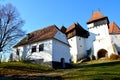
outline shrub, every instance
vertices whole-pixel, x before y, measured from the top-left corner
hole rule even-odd
[[[120,55],[115,54],[111,54],[110,57],[111,60],[115,60],[120,59]]]

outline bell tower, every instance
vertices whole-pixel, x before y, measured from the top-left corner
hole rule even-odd
[[[89,21],[87,23],[87,27],[88,25],[89,32],[94,33],[96,35],[96,39],[104,38],[109,37],[109,33],[108,30],[109,26],[107,25],[109,25],[109,21],[107,16],[101,15],[103,14],[99,11],[95,11],[97,12],[93,12],[91,17]]]
[[[103,57],[107,57],[106,54],[107,56],[108,54],[108,58],[113,52],[114,54],[113,46],[111,42],[111,40],[109,34],[109,29],[108,31],[109,25],[109,21],[107,16],[104,16],[99,10],[97,11],[92,13],[92,15],[90,19],[87,23],[88,29],[90,33],[94,34],[94,35],[95,40],[94,38],[92,43],[93,47],[93,51],[96,58],[97,59],[101,58],[101,55]],[[102,52],[107,52],[105,53],[100,53],[99,51],[102,50],[106,50]],[[93,35],[89,35],[92,36],[93,36]],[[99,55],[97,54],[99,53]]]

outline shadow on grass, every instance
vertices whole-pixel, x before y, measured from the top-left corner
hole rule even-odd
[[[113,80],[120,80],[120,78],[116,77],[114,78],[111,79]]]
[[[120,78],[114,77],[116,78],[112,78],[111,80],[120,80]],[[97,78],[95,79],[92,80],[103,80],[105,79]]]
[[[81,65],[80,63],[79,65],[77,64],[73,65],[73,68],[77,68],[90,67],[94,67],[107,66],[114,66],[118,64],[120,64],[120,61],[117,61],[113,62],[108,62],[102,63],[90,64],[86,64],[88,63]]]
[[[120,61],[115,61],[117,62],[109,62],[96,64],[86,65],[86,67],[92,67],[105,66],[114,66],[120,64]]]
[[[23,76],[15,75],[13,76],[2,76],[1,75],[0,80],[63,80],[61,76]]]

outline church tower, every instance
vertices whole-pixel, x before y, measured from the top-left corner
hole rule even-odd
[[[90,35],[90,36],[94,36],[93,42],[92,43],[93,47],[93,51],[94,55],[96,58],[97,59],[104,57],[108,57],[113,53],[115,53],[113,47],[112,43],[111,42],[108,29],[109,27],[109,22],[108,17],[103,15],[100,11],[95,11],[97,12],[93,12],[91,17],[89,21],[87,23],[88,28],[90,33],[94,35]]]
[[[74,63],[78,62],[80,60],[86,56],[87,55],[86,50],[87,52],[86,47],[86,41],[89,36],[89,32],[84,29],[79,23],[75,23],[73,24],[67,28],[66,33],[67,38],[69,43],[71,47],[70,48],[71,59],[73,60],[70,60]]]

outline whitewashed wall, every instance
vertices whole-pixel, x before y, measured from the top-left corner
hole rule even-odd
[[[52,46],[53,44],[52,48],[53,48],[52,54],[53,52],[52,57],[53,62],[54,61],[61,62],[61,58],[64,58],[66,63],[70,63],[70,57],[71,59],[70,54],[69,50],[70,52],[69,47],[69,46],[63,43],[62,43],[59,41],[55,39],[53,39]]]
[[[66,63],[70,63],[71,56],[70,55],[70,51],[69,47],[70,47],[66,37],[66,35],[59,31],[58,31],[52,40],[52,44],[53,52],[52,50],[53,56],[52,54],[53,61],[61,62],[61,58],[64,58]]]
[[[97,54],[100,49],[105,49],[108,53],[108,57],[113,53],[114,53],[113,47],[109,38],[105,38],[103,39],[94,41],[93,43],[94,53],[95,56],[98,60],[98,58]]]
[[[37,52],[32,53],[31,58],[32,59],[44,59],[44,62],[47,62],[52,61],[52,40],[44,40],[46,41],[39,42],[33,45],[37,45]],[[44,44],[44,51],[40,51],[39,53],[39,46],[40,44]]]
[[[79,60],[85,57],[86,55],[86,46],[87,46],[86,42],[86,38],[81,37],[77,36],[75,36],[69,39],[68,40],[71,47],[70,46],[70,51],[72,59],[72,60],[75,64],[77,61],[78,60]]]
[[[110,34],[111,41],[115,46],[118,52],[120,52],[120,34]]]
[[[45,62],[52,61],[52,40],[45,40],[45,41],[34,43],[35,44],[25,45],[17,48],[20,49],[20,57],[23,58],[37,59],[43,59],[44,61]],[[39,46],[40,44],[44,44],[44,51],[40,51],[39,53]],[[36,46],[37,47],[37,51],[32,53],[31,52],[32,46]]]
[[[90,48],[93,49],[93,41],[95,41],[95,36],[97,36],[93,33],[89,32],[90,35],[89,36],[85,41],[85,46],[86,48],[84,49],[89,50]]]
[[[89,32],[94,33],[96,35],[96,39],[109,37],[108,26],[109,25],[105,24],[98,26],[94,26],[94,23],[89,24],[87,25],[89,29]],[[94,27],[94,28],[93,29],[93,27]]]
[[[70,45],[70,51],[71,57],[73,62],[76,63],[77,61],[77,40],[75,35],[74,37],[73,37],[69,39],[68,40],[68,41]]]
[[[85,47],[86,49],[85,42],[86,38],[76,36],[78,37],[76,37],[77,43],[77,59],[79,60],[85,57],[86,55],[86,51]]]
[[[55,38],[65,43],[69,44],[67,38],[65,34],[60,31],[59,31],[55,34],[54,38]]]
[[[94,23],[89,24],[87,25],[89,29],[89,32],[93,34],[93,36],[95,36],[95,37],[95,39],[93,39],[93,43],[92,41],[93,45],[93,49],[95,57],[97,58],[97,54],[100,49],[104,49],[108,51],[108,56],[109,56],[113,53],[115,53],[112,45],[110,37],[109,38],[108,25],[107,24],[103,24],[98,26],[94,26]],[[93,37],[92,38],[90,35],[89,40],[92,40]]]

